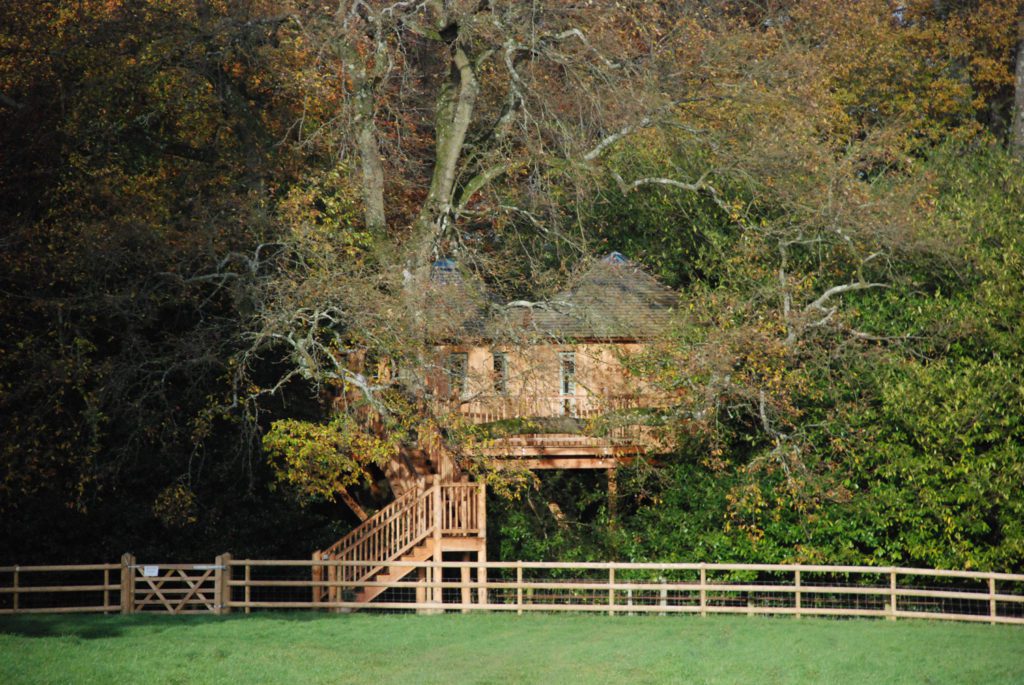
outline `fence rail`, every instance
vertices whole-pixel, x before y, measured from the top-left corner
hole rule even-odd
[[[383,582],[362,578],[364,570],[378,563],[336,560],[235,560],[225,553],[212,565],[167,564],[145,567],[126,554],[121,564],[0,567],[0,614],[31,613],[169,611],[173,613],[196,610],[220,613],[274,609],[350,611],[355,610],[435,612],[452,611],[559,612],[598,612],[610,614],[716,614],[871,617],[893,620],[907,618],[1024,624],[1024,574],[997,573],[896,567],[691,563],[604,563],[433,561],[394,561],[389,564],[423,571],[406,575],[407,580]],[[184,595],[192,604],[151,595],[155,582],[142,585],[142,578],[186,577]],[[353,601],[356,587],[385,587],[385,591],[372,603]]]
[[[16,566],[0,567],[0,614],[25,613],[115,613],[121,611],[122,565],[117,563],[98,564],[29,566]]]

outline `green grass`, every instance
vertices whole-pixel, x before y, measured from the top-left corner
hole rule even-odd
[[[425,616],[272,614],[224,617],[120,616],[25,616],[0,619],[0,683],[303,683],[444,683],[896,683],[1024,683],[1024,628],[954,623],[816,620],[734,617],[615,617],[579,615],[455,615]]]

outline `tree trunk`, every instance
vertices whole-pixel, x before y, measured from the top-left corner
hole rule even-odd
[[[384,175],[371,104],[368,112],[364,113],[358,129],[357,142],[361,162],[362,178],[361,185],[365,224],[370,232],[379,235],[384,235],[386,226],[384,203]],[[368,103],[370,96],[365,96]]]
[[[425,269],[431,260],[431,252],[450,212],[456,175],[467,131],[472,120],[476,99],[479,89],[471,61],[461,48],[455,48],[453,56],[452,80],[443,87],[439,96],[436,117],[435,165],[428,194],[414,226],[413,270]]]

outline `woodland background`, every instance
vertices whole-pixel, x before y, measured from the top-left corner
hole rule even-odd
[[[345,485],[370,505],[383,503],[374,464],[426,422],[456,443],[460,434],[416,402],[414,377],[374,377],[360,358],[412,369],[425,350],[423,282],[433,258],[449,255],[500,302],[550,296],[588,256],[622,251],[682,294],[674,326],[632,369],[680,398],[656,420],[678,442],[675,453],[621,470],[617,507],[610,511],[601,474],[561,473],[510,484],[489,473],[492,558],[904,564],[1003,571],[1024,570],[1024,68],[1021,0],[509,1],[7,0],[0,13],[0,561],[111,560],[128,550],[145,559],[207,559],[226,550],[237,556],[302,558],[356,523],[336,494]],[[372,432],[327,400],[343,388],[356,389],[387,418],[385,430]]]

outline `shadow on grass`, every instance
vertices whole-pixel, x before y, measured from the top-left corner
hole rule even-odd
[[[236,614],[223,616],[203,615],[136,614],[131,616],[113,615],[40,615],[0,616],[0,634],[32,638],[72,637],[85,640],[119,637],[133,630],[141,628],[150,633],[159,632],[171,628],[192,627],[214,623],[221,623],[251,620],[301,622],[344,619],[344,617],[319,613],[274,611],[252,615]]]

